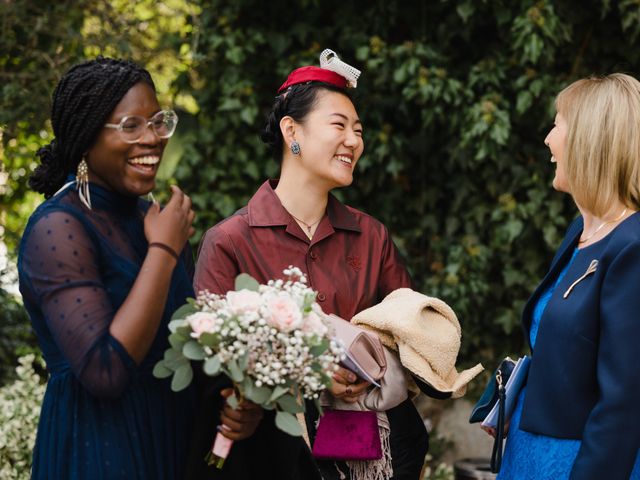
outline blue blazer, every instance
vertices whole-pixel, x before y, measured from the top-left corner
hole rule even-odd
[[[581,439],[582,443],[571,473],[571,479],[629,479],[640,445],[640,211],[625,220],[601,241],[579,250],[562,281],[558,284],[542,316],[534,347],[520,427],[526,431],[560,438]],[[528,341],[534,306],[543,292],[549,288],[572,256],[583,228],[583,222],[580,216],[571,225],[544,279],[526,304],[523,314],[523,324]],[[570,286],[583,275],[593,260],[598,260],[596,271],[577,282],[567,297],[562,298]]]

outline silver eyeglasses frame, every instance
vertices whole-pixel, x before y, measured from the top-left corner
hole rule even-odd
[[[118,131],[122,140],[126,143],[133,144],[138,143],[144,134],[144,129],[150,126],[154,134],[161,139],[166,139],[171,137],[175,133],[179,118],[175,111],[171,110],[162,110],[154,114],[149,120],[137,115],[123,117],[120,122],[116,124],[110,123],[103,124],[105,128],[114,129]],[[125,123],[133,118],[140,119],[144,127],[145,128],[140,128],[140,135],[135,139],[129,139],[125,137],[124,127]],[[157,132],[155,121],[160,115],[164,122],[167,117],[174,119],[173,125],[172,125],[167,134],[161,135]]]

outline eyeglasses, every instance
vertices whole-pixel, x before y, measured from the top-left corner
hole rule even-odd
[[[165,139],[171,137],[175,131],[178,121],[178,115],[172,110],[164,110],[157,113],[148,120],[140,116],[129,116],[125,117],[117,124],[106,123],[103,127],[117,130],[122,140],[127,143],[138,143],[143,136],[147,127],[151,126],[154,133],[158,138]]]

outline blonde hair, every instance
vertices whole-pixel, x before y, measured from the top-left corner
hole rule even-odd
[[[565,169],[571,193],[576,203],[596,216],[604,216],[617,199],[629,208],[640,209],[640,82],[631,76],[619,72],[604,77],[582,79],[573,83],[560,92],[556,100],[556,109],[567,123],[568,128],[564,154]]]

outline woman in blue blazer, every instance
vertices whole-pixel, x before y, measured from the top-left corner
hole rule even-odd
[[[563,90],[556,99],[556,115],[554,126],[545,139],[556,167],[553,188],[571,194],[581,215],[572,223],[544,279],[525,306],[523,322],[532,352],[532,361],[527,384],[521,393],[512,418],[499,480],[554,479],[640,479],[640,358],[640,197],[640,82],[625,74],[613,74],[605,77],[579,80]]]

